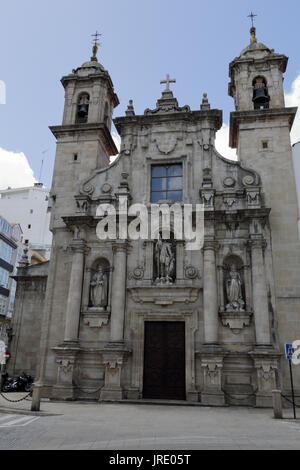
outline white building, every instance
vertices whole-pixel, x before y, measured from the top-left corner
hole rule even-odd
[[[43,187],[41,183],[36,183],[34,186],[21,188],[10,188],[0,191],[0,213],[9,220],[20,224],[23,232],[23,242],[28,244],[30,249],[40,251],[49,260],[52,240],[52,234],[49,229],[50,217],[50,212],[48,208],[49,190]]]
[[[297,190],[298,204],[299,213],[298,214],[298,220],[299,238],[300,236],[300,141],[293,145],[293,160],[295,176]]]
[[[16,288],[16,282],[11,276],[16,274],[18,265],[22,255],[24,247],[22,243],[22,231],[19,224],[11,224],[0,215],[0,339],[6,343],[8,339],[8,331],[13,312]]]

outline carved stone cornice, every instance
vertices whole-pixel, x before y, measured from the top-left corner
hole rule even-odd
[[[178,303],[182,303],[186,304],[193,303],[198,299],[200,288],[198,287],[181,287],[174,285],[169,285],[168,287],[160,286],[136,287],[133,288],[129,287],[128,290],[130,293],[134,302],[141,304],[152,303],[156,305],[160,305],[165,306],[172,305]]]
[[[297,111],[297,107],[290,107],[288,108],[278,108],[270,109],[256,110],[233,112],[230,115],[230,140],[229,145],[233,148],[237,148],[238,144],[238,135],[239,127],[241,123],[255,123],[263,121],[264,122],[272,120],[278,118],[287,118],[289,125],[290,130],[291,128]]]
[[[72,124],[56,126],[51,126],[49,127],[54,136],[58,139],[67,136],[72,136],[84,133],[94,134],[98,134],[101,138],[101,140],[104,145],[107,152],[110,156],[117,155],[118,151],[110,132],[105,123],[85,123],[83,124]]]
[[[81,253],[86,254],[88,253],[90,249],[86,246],[86,242],[83,240],[72,240],[71,244],[70,242],[70,247],[73,253]]]
[[[117,240],[113,242],[112,243],[112,247],[113,253],[122,252],[128,253],[130,246],[129,242],[126,240]]]
[[[95,221],[93,217],[89,215],[75,215],[71,216],[63,216],[62,218],[64,222],[68,228],[71,228],[75,226],[85,225],[91,227],[95,226],[96,221]]]
[[[222,111],[217,109],[206,110],[196,111],[188,111],[183,109],[183,112],[170,112],[158,114],[139,115],[131,116],[127,116],[115,118],[113,121],[119,133],[122,134],[122,129],[126,126],[146,126],[150,124],[169,121],[185,121],[194,123],[203,121],[205,120],[210,122],[212,126],[215,130],[219,130],[222,125]]]
[[[249,326],[253,315],[253,312],[249,311],[235,312],[237,311],[220,311],[219,313],[222,323],[224,327],[229,327],[231,331],[235,334],[239,334],[243,328]]]

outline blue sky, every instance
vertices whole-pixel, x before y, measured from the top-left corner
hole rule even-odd
[[[7,90],[6,105],[0,105],[0,147],[10,152],[24,153],[38,180],[42,155],[45,159],[42,180],[46,186],[50,187],[55,153],[55,140],[47,126],[61,123],[65,93],[59,79],[90,58],[91,52],[91,35],[97,30],[102,33],[101,46],[98,56],[99,60],[109,71],[120,101],[114,116],[123,115],[129,99],[133,99],[136,113],[141,114],[145,108],[154,107],[162,89],[160,82],[167,72],[178,81],[171,87],[181,106],[189,103],[192,109],[199,109],[203,92],[207,92],[212,107],[222,109],[224,122],[229,123],[229,114],[233,109],[233,100],[227,94],[228,80],[228,64],[249,42],[250,19],[246,17],[252,9],[258,16],[255,20],[258,40],[271,48],[290,57],[284,84],[286,92],[290,92],[292,84],[300,73],[300,59],[299,55],[300,33],[299,25],[300,11],[300,0],[288,0],[284,2],[277,0],[185,0],[84,0],[11,0],[7,3],[2,0],[0,38],[2,46],[0,54],[0,80],[5,82]],[[1,159],[2,186],[5,171]],[[20,163],[19,172],[24,171]],[[6,153],[9,158],[13,158],[12,154]]]

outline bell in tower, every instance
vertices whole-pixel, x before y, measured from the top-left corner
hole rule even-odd
[[[86,123],[88,119],[89,103],[89,96],[88,94],[84,94],[82,95],[81,95],[78,101],[77,111],[76,122],[79,123]]]
[[[254,109],[265,109],[269,108],[269,105],[270,97],[268,94],[267,84],[265,79],[264,78],[259,76],[260,77],[256,77],[253,81],[253,97],[252,101],[254,102]]]

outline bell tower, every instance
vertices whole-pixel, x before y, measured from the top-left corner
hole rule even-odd
[[[90,61],[86,62],[80,67],[72,71],[72,73],[62,78],[61,82],[65,89],[65,103],[63,119],[63,125],[104,123],[110,132],[112,119],[113,110],[119,103],[118,97],[114,92],[113,84],[109,74],[97,60],[97,53],[99,44],[97,42],[98,33],[96,33],[96,37],[93,48],[93,54]]]
[[[229,64],[229,95],[234,98],[235,110],[230,116],[230,146],[237,149],[238,158],[243,165],[258,172],[261,178],[263,202],[264,206],[270,213],[267,224],[261,224],[257,217],[255,231],[250,233],[250,244],[260,243],[263,248],[264,271],[266,278],[265,286],[268,296],[270,324],[277,329],[277,343],[283,353],[283,344],[300,337],[299,317],[300,313],[300,249],[297,223],[298,211],[295,180],[292,159],[290,132],[298,108],[289,108],[285,106],[283,85],[283,75],[286,70],[288,59],[285,55],[278,53],[257,41],[255,27],[250,28],[250,44]],[[283,386],[288,388],[288,371],[285,365],[282,361]],[[300,381],[300,374],[297,370],[297,380]],[[255,263],[255,258],[250,262]]]
[[[97,58],[98,44],[97,40],[99,36],[96,32],[91,59],[62,78],[61,82],[65,90],[65,101],[62,125],[49,127],[57,140],[57,145],[51,194],[53,199],[52,216],[52,231],[57,226],[63,227],[62,216],[69,212],[74,203],[74,194],[79,192],[81,182],[90,176],[91,172],[108,166],[110,162],[110,156],[117,155],[118,151],[110,133],[112,120],[113,110],[119,103],[111,78],[107,70],[99,63]]]

